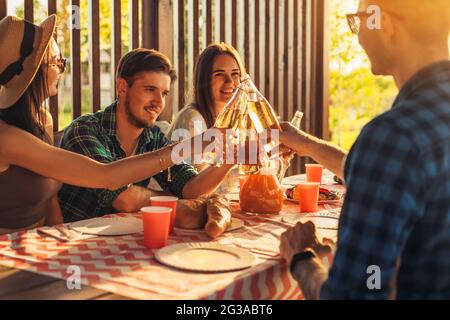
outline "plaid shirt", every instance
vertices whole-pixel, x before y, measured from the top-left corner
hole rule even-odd
[[[450,299],[450,60],[424,68],[405,84],[394,103],[393,109],[370,122],[363,130],[349,154],[345,169],[345,175],[348,188],[340,220],[338,246],[328,280],[322,285],[321,299],[387,299],[396,287],[398,299]],[[380,270],[380,289],[369,290],[370,285],[376,283],[373,270],[368,266],[378,266]]]
[[[61,143],[61,147],[70,151],[82,154],[103,163],[109,163],[127,157],[120,147],[116,125],[115,103],[103,110],[93,114],[83,115],[72,123],[65,131]],[[64,184],[59,193],[59,199],[65,222],[75,221],[117,212],[111,205],[116,199],[128,187],[123,187],[112,192],[106,189],[88,189]],[[171,167],[172,182],[168,182],[168,170],[163,171],[154,177],[163,189],[181,198],[184,185],[193,177],[197,175],[197,171],[192,166],[184,164]],[[158,127],[146,128],[141,135],[138,145],[136,155],[157,150],[171,143],[163,134]],[[135,184],[144,187],[148,186],[150,178]]]

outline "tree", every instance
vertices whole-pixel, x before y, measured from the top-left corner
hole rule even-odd
[[[330,31],[331,35],[330,52],[330,129],[332,137],[332,141],[345,149],[349,150],[365,124],[378,115],[390,108],[397,91],[393,80],[386,77],[376,77],[371,74],[369,61],[366,55],[358,43],[357,37],[351,33],[348,27],[345,14],[351,12],[355,12],[357,7],[357,0],[334,0],[329,2],[331,8]]]

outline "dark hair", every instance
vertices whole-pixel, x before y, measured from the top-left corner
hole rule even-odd
[[[212,44],[203,50],[197,60],[194,71],[193,99],[191,103],[201,114],[205,120],[206,124],[208,128],[212,127],[214,123],[214,117],[213,112],[214,104],[211,91],[212,69],[215,58],[220,55],[227,54],[234,58],[238,64],[241,74],[244,75],[246,71],[239,54],[237,50],[232,46],[222,42],[217,44]]]
[[[139,48],[131,51],[126,54],[120,59],[117,71],[116,77],[125,79],[130,87],[133,85],[136,74],[143,72],[163,72],[170,76],[172,82],[176,80],[176,72],[172,68],[169,58],[160,52],[152,49]]]
[[[24,130],[45,141],[50,142],[49,138],[45,130],[46,120],[45,114],[41,110],[46,98],[49,96],[48,92],[46,75],[41,64],[34,78],[17,102],[7,109],[1,110],[0,114],[0,118],[8,124]]]

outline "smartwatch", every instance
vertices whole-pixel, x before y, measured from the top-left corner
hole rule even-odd
[[[299,263],[301,261],[307,260],[318,256],[316,254],[312,249],[308,248],[303,251],[294,255],[291,262],[290,267],[291,276],[292,275],[294,275],[294,270],[298,262]]]

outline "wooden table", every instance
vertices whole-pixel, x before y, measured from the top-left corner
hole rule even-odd
[[[0,299],[46,299],[55,300],[59,299],[78,300],[112,300],[129,299],[127,297],[85,285],[79,290],[68,290],[66,281],[35,273],[12,268],[5,267],[0,265]],[[298,177],[291,177],[286,180],[290,183],[295,182]],[[288,272],[285,269],[284,273]]]

